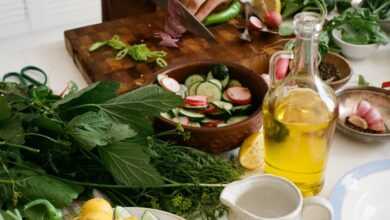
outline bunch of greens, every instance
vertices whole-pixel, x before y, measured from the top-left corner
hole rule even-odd
[[[120,60],[128,55],[134,60],[140,62],[146,62],[155,61],[157,65],[161,67],[165,67],[168,65],[164,58],[167,54],[163,51],[152,51],[148,48],[146,44],[135,44],[130,46],[121,40],[119,36],[115,35],[110,40],[104,41],[100,41],[93,43],[89,49],[90,53],[99,49],[104,46],[109,46],[114,49],[118,51],[116,55],[116,59]]]
[[[119,96],[115,93],[120,85],[113,82],[98,82],[78,92],[74,90],[62,97],[55,95],[48,87],[26,87],[13,83],[1,82],[0,90],[0,209],[6,210],[23,209],[24,205],[36,199],[48,200],[56,208],[64,208],[81,196],[88,196],[92,189],[97,189],[107,194],[112,201],[124,206],[143,206],[159,208],[183,215],[191,219],[195,216],[200,216],[204,219],[214,219],[226,210],[219,203],[218,197],[223,185],[238,178],[240,172],[233,163],[189,148],[178,146],[159,140],[159,135],[153,132],[152,118],[181,104],[181,98],[154,85],[145,87]],[[49,213],[42,210],[42,205],[37,206],[41,210],[33,217],[22,211],[21,215],[28,220],[44,219]]]
[[[292,16],[299,12],[304,11],[315,11],[320,13],[326,16],[327,12],[328,11],[332,11],[335,6],[335,1],[333,0],[282,0],[282,14],[283,18],[287,18]]]
[[[361,7],[367,8],[368,9],[373,13],[377,15],[382,20],[390,20],[390,1],[388,0],[363,0]]]
[[[327,25],[325,29],[330,35],[334,29],[340,30],[342,40],[354,44],[387,44],[389,40],[387,36],[383,31],[378,23],[378,15],[371,13],[367,8],[349,8],[340,15],[332,19]]]

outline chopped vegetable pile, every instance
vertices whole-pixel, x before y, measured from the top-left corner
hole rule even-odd
[[[248,118],[249,114],[254,111],[254,106],[252,102],[252,95],[249,89],[245,87],[236,79],[232,79],[228,67],[221,64],[217,64],[212,67],[211,71],[207,74],[192,74],[185,79],[184,85],[179,84],[176,80],[165,75],[159,76],[159,82],[164,88],[181,96],[185,103],[180,107],[171,109],[169,112],[162,113],[161,116],[167,119],[183,125],[195,127],[221,127],[240,122]]]
[[[32,220],[42,219],[46,216],[55,216],[47,219],[61,219],[54,210],[64,208],[77,199],[90,197],[92,190],[96,189],[107,195],[114,205],[150,207],[166,210],[184,216],[188,219],[199,217],[203,219],[214,219],[226,211],[219,201],[219,194],[224,184],[236,180],[241,173],[233,163],[187,147],[171,145],[157,138],[163,135],[154,133],[151,119],[181,104],[181,98],[157,86],[147,86],[119,96],[115,94],[120,84],[112,82],[97,82],[80,91],[70,90],[64,97],[56,95],[46,86],[28,87],[13,83],[0,82],[0,208],[15,216],[22,215],[23,219]],[[43,199],[33,203],[29,203],[37,199]]]

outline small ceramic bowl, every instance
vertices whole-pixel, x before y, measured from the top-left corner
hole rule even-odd
[[[340,55],[339,54],[330,52],[326,55],[322,61],[323,63],[327,63],[334,64],[339,71],[341,76],[339,80],[328,82],[327,82],[334,90],[338,90],[339,89],[347,83],[351,78],[353,74],[352,69],[350,64],[345,58]]]
[[[231,150],[240,146],[244,139],[261,128],[262,122],[261,108],[263,100],[268,88],[266,83],[260,75],[253,72],[245,67],[238,64],[227,62],[221,62],[214,60],[207,60],[205,61],[196,61],[175,66],[162,71],[157,74],[165,74],[175,79],[181,83],[189,76],[196,73],[207,73],[214,64],[224,64],[228,67],[233,78],[239,79],[242,84],[250,90],[253,96],[253,103],[256,107],[253,113],[245,120],[228,126],[216,128],[200,127],[183,126],[185,131],[190,132],[190,140],[184,140],[180,137],[176,136],[167,137],[169,138],[192,147],[211,153],[220,153]],[[176,123],[161,117],[156,120],[155,127],[159,130],[171,130],[177,127]]]
[[[342,132],[352,137],[365,141],[373,141],[390,140],[390,91],[384,89],[373,87],[356,87],[352,88],[349,88],[337,93],[337,97],[339,104],[339,117],[337,123],[337,128]],[[386,130],[384,133],[378,134],[365,132],[354,129],[346,125],[346,118],[352,114],[355,110],[357,105],[361,100],[365,100],[369,102],[375,108],[379,110],[384,120]]]
[[[355,60],[361,60],[366,58],[370,56],[376,52],[378,50],[379,46],[378,44],[369,44],[363,45],[353,44],[346,42],[341,39],[341,33],[340,31],[336,29],[332,31],[332,35],[336,43],[341,49],[342,53],[348,58]]]

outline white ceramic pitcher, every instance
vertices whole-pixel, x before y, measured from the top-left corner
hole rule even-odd
[[[290,181],[284,178],[278,177],[271,175],[261,175],[247,178],[243,180],[237,181],[227,185],[221,194],[220,198],[222,203],[230,208],[229,216],[228,220],[302,220],[303,210],[304,209],[309,206],[318,206],[326,210],[328,215],[327,219],[332,220],[333,216],[333,210],[330,203],[326,199],[319,197],[304,198],[298,188]]]

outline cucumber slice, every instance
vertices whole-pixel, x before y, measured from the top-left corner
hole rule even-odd
[[[217,101],[221,100],[222,94],[221,90],[217,86],[210,82],[203,82],[205,83],[201,83],[196,89],[196,95],[200,95],[207,96],[209,102]]]
[[[220,123],[222,124],[218,124],[217,127],[224,127],[229,125],[225,123]]]
[[[160,116],[166,119],[171,120],[172,118],[170,114],[166,112],[162,112],[164,113],[160,113]]]
[[[194,127],[201,127],[201,124],[198,122],[191,122],[187,125],[189,126]]]
[[[177,108],[175,108],[170,111],[172,117],[177,117],[179,114],[179,109]]]
[[[180,86],[180,90],[175,94],[183,98],[185,98],[187,93],[187,87],[186,86],[181,84]]]
[[[230,77],[230,76],[229,74],[227,75],[226,76],[222,81],[222,85],[224,89],[229,83]]]
[[[188,125],[190,121],[188,117],[183,116],[179,116],[179,117],[172,118],[171,121],[172,121],[179,124],[184,125]]]
[[[242,114],[249,113],[250,109],[251,111],[252,105],[248,104],[250,105],[235,106],[232,108],[232,112],[235,114],[238,113]]]
[[[227,120],[227,124],[234,124],[242,121],[248,118],[248,116],[234,116],[236,117],[231,117],[231,118]]]
[[[215,79],[211,79],[207,81],[211,83],[212,83],[217,86],[221,91],[223,87],[221,82],[219,80]]]
[[[228,111],[228,113],[231,109],[232,111],[233,105],[231,103],[222,101],[215,101],[211,103],[213,104],[218,108],[222,110]]]
[[[189,87],[188,88],[188,93],[187,91],[188,96],[192,96],[196,95],[196,91],[198,87],[202,82],[199,82],[195,83]]]
[[[159,218],[152,214],[150,211],[146,210],[143,215],[142,214],[141,220],[159,220]]]
[[[204,118],[206,116],[203,114],[199,113],[183,109],[180,109],[179,111],[179,115],[180,113],[181,115],[189,117],[190,119],[194,119],[194,120],[198,119],[200,120]]]
[[[209,80],[214,79],[214,77],[212,71],[209,71],[207,75],[207,78],[205,79]]]
[[[188,88],[194,84],[199,82],[203,82],[205,80],[204,77],[204,76],[197,74],[193,74],[186,78],[185,82],[185,86],[189,87]]]
[[[237,80],[233,79],[229,81],[228,85],[229,89],[231,87],[242,87],[242,84]]]
[[[165,74],[158,74],[157,77],[157,81],[159,82],[163,79],[167,77],[169,77]]]

